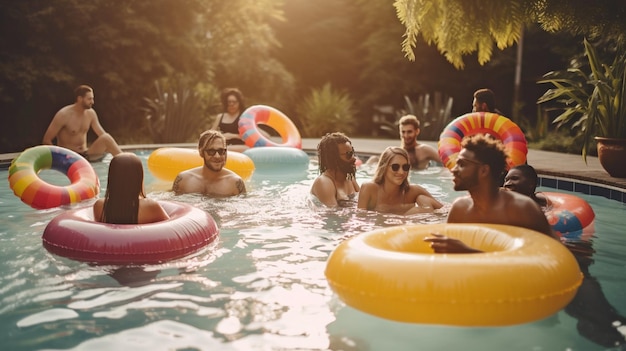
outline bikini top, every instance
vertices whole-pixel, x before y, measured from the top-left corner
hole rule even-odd
[[[224,116],[223,112],[220,116],[220,121],[218,127],[220,131],[224,133],[228,133],[239,134],[238,127],[240,116],[239,116],[231,123],[223,123],[222,121]]]

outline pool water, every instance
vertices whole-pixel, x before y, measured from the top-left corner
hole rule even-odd
[[[323,274],[327,257],[338,244],[347,238],[369,230],[403,224],[444,222],[446,212],[408,217],[360,212],[353,208],[327,209],[315,206],[309,199],[309,188],[317,173],[317,164],[312,159],[307,176],[288,176],[247,180],[248,193],[245,197],[210,199],[195,195],[173,196],[167,184],[155,180],[146,169],[146,190],[151,198],[191,203],[211,213],[221,229],[220,240],[216,247],[179,260],[156,265],[130,267],[89,265],[50,254],[42,247],[41,236],[46,225],[52,218],[68,208],[90,205],[94,201],[48,210],[35,210],[24,204],[9,189],[6,170],[0,170],[0,176],[5,179],[0,188],[0,335],[5,350],[256,350],[619,350],[622,346],[611,347],[626,330],[612,323],[626,314],[626,240],[621,229],[626,222],[626,209],[623,204],[600,197],[576,194],[589,202],[596,212],[595,237],[579,248],[588,254],[580,256],[582,267],[589,267],[583,291],[569,308],[543,320],[516,326],[489,328],[469,328],[399,323],[368,315],[345,305],[330,290]],[[458,193],[453,191],[450,173],[445,168],[436,167],[410,174],[412,182],[421,184],[449,206]],[[105,190],[109,159],[93,164],[101,180],[101,197]],[[63,184],[64,176],[49,170],[41,175],[50,182]],[[371,179],[374,169],[361,168],[357,174],[359,183]],[[137,151],[145,163],[150,151]]]

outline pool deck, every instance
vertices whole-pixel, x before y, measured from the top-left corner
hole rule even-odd
[[[539,174],[556,178],[572,180],[579,183],[598,184],[626,193],[626,178],[612,178],[601,166],[597,157],[587,157],[587,164],[583,160],[581,155],[559,153],[529,149],[527,158],[528,163],[534,167]],[[383,139],[351,138],[353,144],[357,153],[369,154],[379,154],[388,146],[395,146],[400,144],[398,139]],[[304,138],[303,143],[303,150],[315,150],[320,138]],[[0,154],[0,165],[7,167],[11,160],[19,155],[19,153],[11,153],[9,154]],[[122,150],[133,150],[145,148],[154,148],[156,145],[123,145]],[[189,147],[194,148],[195,144],[170,144],[159,146]],[[420,141],[432,146],[437,147],[437,141]]]

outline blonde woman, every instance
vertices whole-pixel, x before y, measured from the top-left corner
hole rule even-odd
[[[410,169],[409,157],[406,151],[400,147],[387,147],[380,156],[373,181],[364,183],[361,187],[358,200],[358,208],[385,213],[391,213],[405,215],[420,213],[431,212],[444,206],[437,200],[424,188],[416,184],[409,184],[408,177]]]

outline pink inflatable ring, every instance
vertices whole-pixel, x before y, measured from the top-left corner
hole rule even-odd
[[[159,201],[170,217],[167,221],[136,225],[122,224],[124,225],[102,223],[94,221],[92,207],[88,207],[67,211],[55,217],[45,228],[42,239],[45,248],[52,253],[75,260],[100,264],[153,264],[184,257],[214,242],[219,236],[219,230],[214,220],[209,213],[187,204],[173,202]]]

